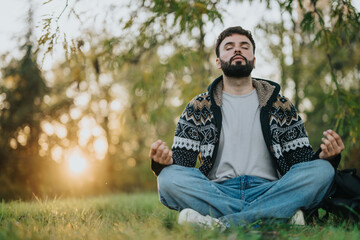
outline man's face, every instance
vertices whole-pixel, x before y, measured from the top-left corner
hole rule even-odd
[[[255,65],[255,58],[253,52],[253,47],[250,41],[246,36],[238,34],[233,34],[233,35],[226,37],[221,43],[219,47],[219,58],[216,59],[217,67],[222,70],[225,75],[229,77],[248,77]]]

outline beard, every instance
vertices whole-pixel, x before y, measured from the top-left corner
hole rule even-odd
[[[226,75],[228,77],[236,77],[234,78],[246,77],[250,76],[251,73],[254,67],[254,60],[248,61],[245,57],[240,54],[236,54],[228,61],[230,62],[226,62],[220,59],[221,67],[222,70],[225,76]],[[233,59],[236,56],[241,56],[245,61],[245,65],[242,65],[241,62],[236,62],[235,65],[233,65],[231,64]]]

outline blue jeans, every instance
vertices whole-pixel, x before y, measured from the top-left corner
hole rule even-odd
[[[333,181],[334,175],[334,169],[328,161],[322,160],[314,160],[293,165],[289,171],[280,179],[275,181],[270,181],[257,177],[244,175],[217,183],[211,181],[206,177],[197,169],[175,165],[171,165],[163,169],[158,177],[158,188],[160,200],[164,205],[171,209],[180,210],[187,208],[191,208],[204,215],[209,215],[219,219],[227,225],[233,224],[238,225],[254,222],[259,219],[289,219],[298,209],[311,209],[317,206],[326,195]]]

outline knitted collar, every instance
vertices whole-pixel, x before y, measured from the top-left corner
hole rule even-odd
[[[260,107],[264,107],[272,96],[275,94],[277,95],[280,91],[280,87],[277,83],[270,81],[257,78],[252,78],[252,83],[257,92]],[[221,106],[222,104],[223,79],[223,76],[219,76],[208,88],[208,90],[211,97],[212,95],[214,102],[215,100],[216,105]]]

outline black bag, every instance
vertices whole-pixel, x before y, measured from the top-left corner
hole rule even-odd
[[[360,222],[360,177],[356,173],[356,169],[346,169],[341,171],[337,171],[335,175],[335,179],[331,197],[326,199],[321,207],[326,211],[325,219],[329,218],[329,213],[333,214],[337,217],[344,220],[348,220],[352,222]]]

